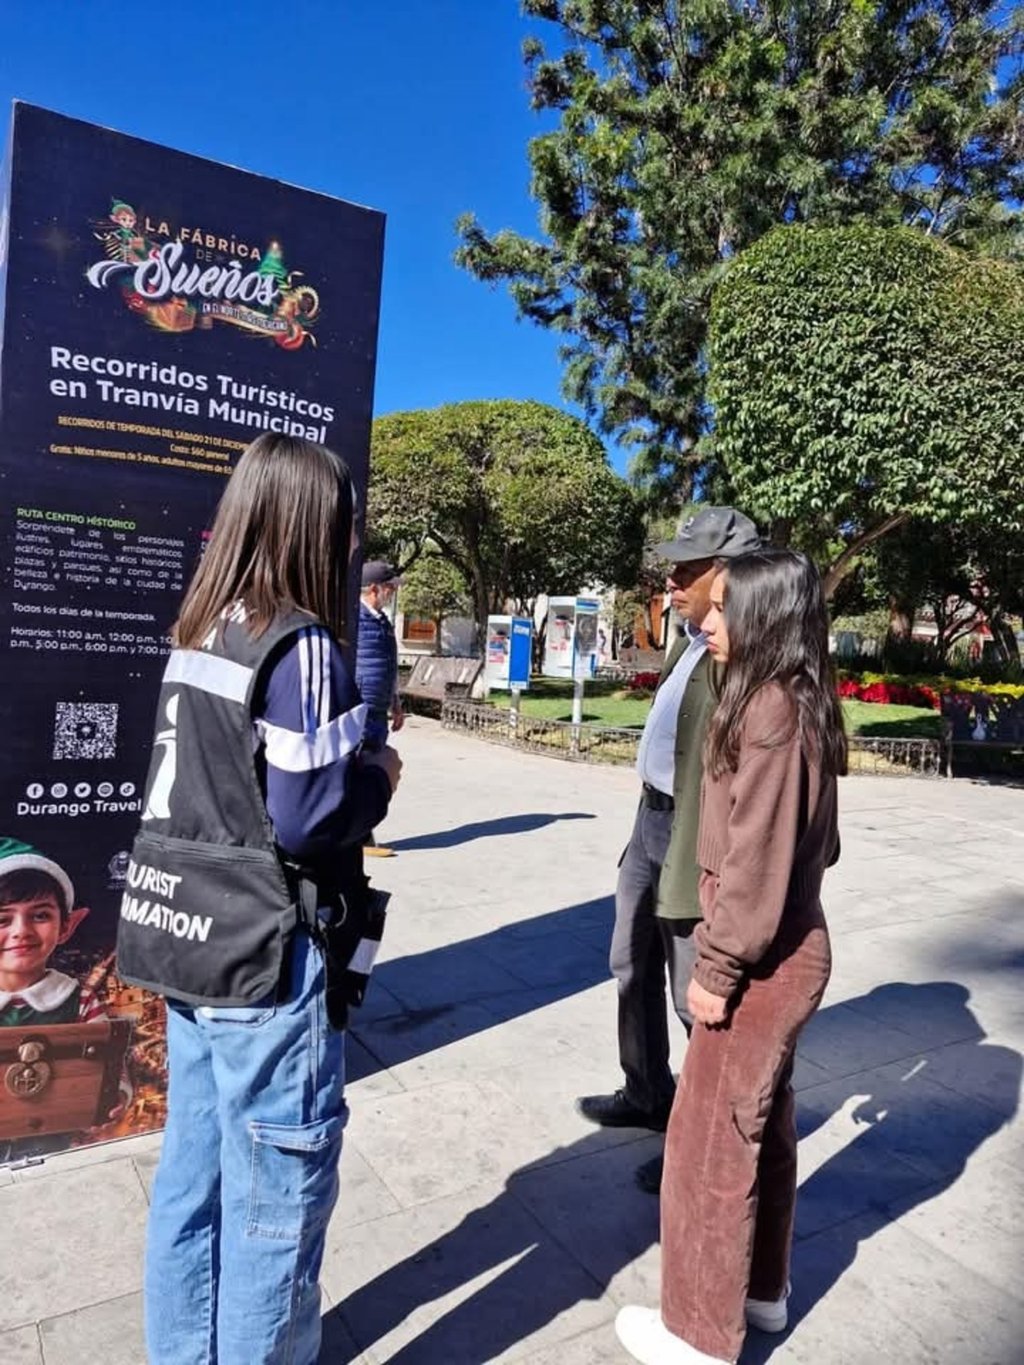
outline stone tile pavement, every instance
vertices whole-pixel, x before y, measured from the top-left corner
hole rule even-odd
[[[385,946],[369,999],[349,1037],[350,1119],[342,1165],[342,1195],[330,1232],[322,1278],[326,1310],[323,1365],[456,1365],[515,1360],[540,1365],[597,1365],[625,1360],[611,1326],[622,1302],[657,1302],[657,1202],[633,1187],[634,1166],[657,1150],[659,1138],[629,1130],[597,1131],[573,1113],[574,1096],[617,1085],[614,988],[606,968],[615,862],[632,820],[637,782],[629,770],[580,766],[491,747],[414,718],[401,737],[406,776],[383,835],[399,856],[369,865],[377,882],[395,893]],[[865,1365],[876,1361],[950,1365],[1022,1365],[1024,1354],[1024,1127],[1018,1114],[1024,1046],[1024,790],[971,783],[852,777],[842,784],[843,859],[825,882],[836,964],[826,1003],[805,1034],[798,1067],[801,1177],[791,1330],[781,1339],[749,1333],[742,1365]],[[160,1144],[157,1136],[62,1155],[25,1171],[0,1171],[0,1359],[7,1365],[141,1365],[140,1288],[147,1192]]]

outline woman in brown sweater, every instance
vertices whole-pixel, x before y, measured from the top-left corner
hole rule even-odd
[[[726,667],[721,693],[708,733],[697,858],[700,866],[702,920],[695,932],[697,959],[687,1001],[696,1020],[668,1125],[662,1195],[662,1308],[625,1307],[615,1321],[619,1339],[642,1365],[729,1365],[739,1356],[748,1322],[769,1331],[784,1330],[796,1184],[796,1136],[791,1078],[797,1036],[820,1002],[830,973],[829,938],[819,898],[824,870],[838,856],[836,777],[846,769],[846,741],[829,658],[827,613],[818,572],[804,555],[767,549],[731,561],[712,585],[710,612],[703,625],[712,654]]]

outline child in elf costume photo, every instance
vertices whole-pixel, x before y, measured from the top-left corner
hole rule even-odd
[[[89,912],[86,907],[74,907],[74,886],[64,869],[31,846],[13,838],[0,838],[0,1027],[90,1022],[106,1017],[102,1005],[93,992],[76,979],[48,965],[57,948],[67,942]]]

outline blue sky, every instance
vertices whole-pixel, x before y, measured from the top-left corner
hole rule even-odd
[[[388,218],[376,400],[377,413],[472,398],[531,398],[561,404],[555,337],[517,320],[506,292],[477,283],[452,263],[455,217],[473,209],[486,227],[536,231],[536,210],[528,194],[527,140],[542,127],[529,105],[519,45],[528,30],[516,0],[295,0],[289,5],[260,0],[179,0],[172,6],[144,6],[106,0],[4,0],[0,7],[0,111],[5,127],[15,97],[175,147],[382,209]]]

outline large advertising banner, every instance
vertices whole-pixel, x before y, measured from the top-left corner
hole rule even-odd
[[[17,103],[4,168],[0,239],[0,709],[4,755],[0,773],[0,1163],[161,1127],[165,1084],[162,1004],[118,981],[112,971],[117,917],[140,806],[167,635],[227,477],[246,443],[265,430],[300,435],[329,445],[347,458],[364,508],[384,221],[379,213]]]

